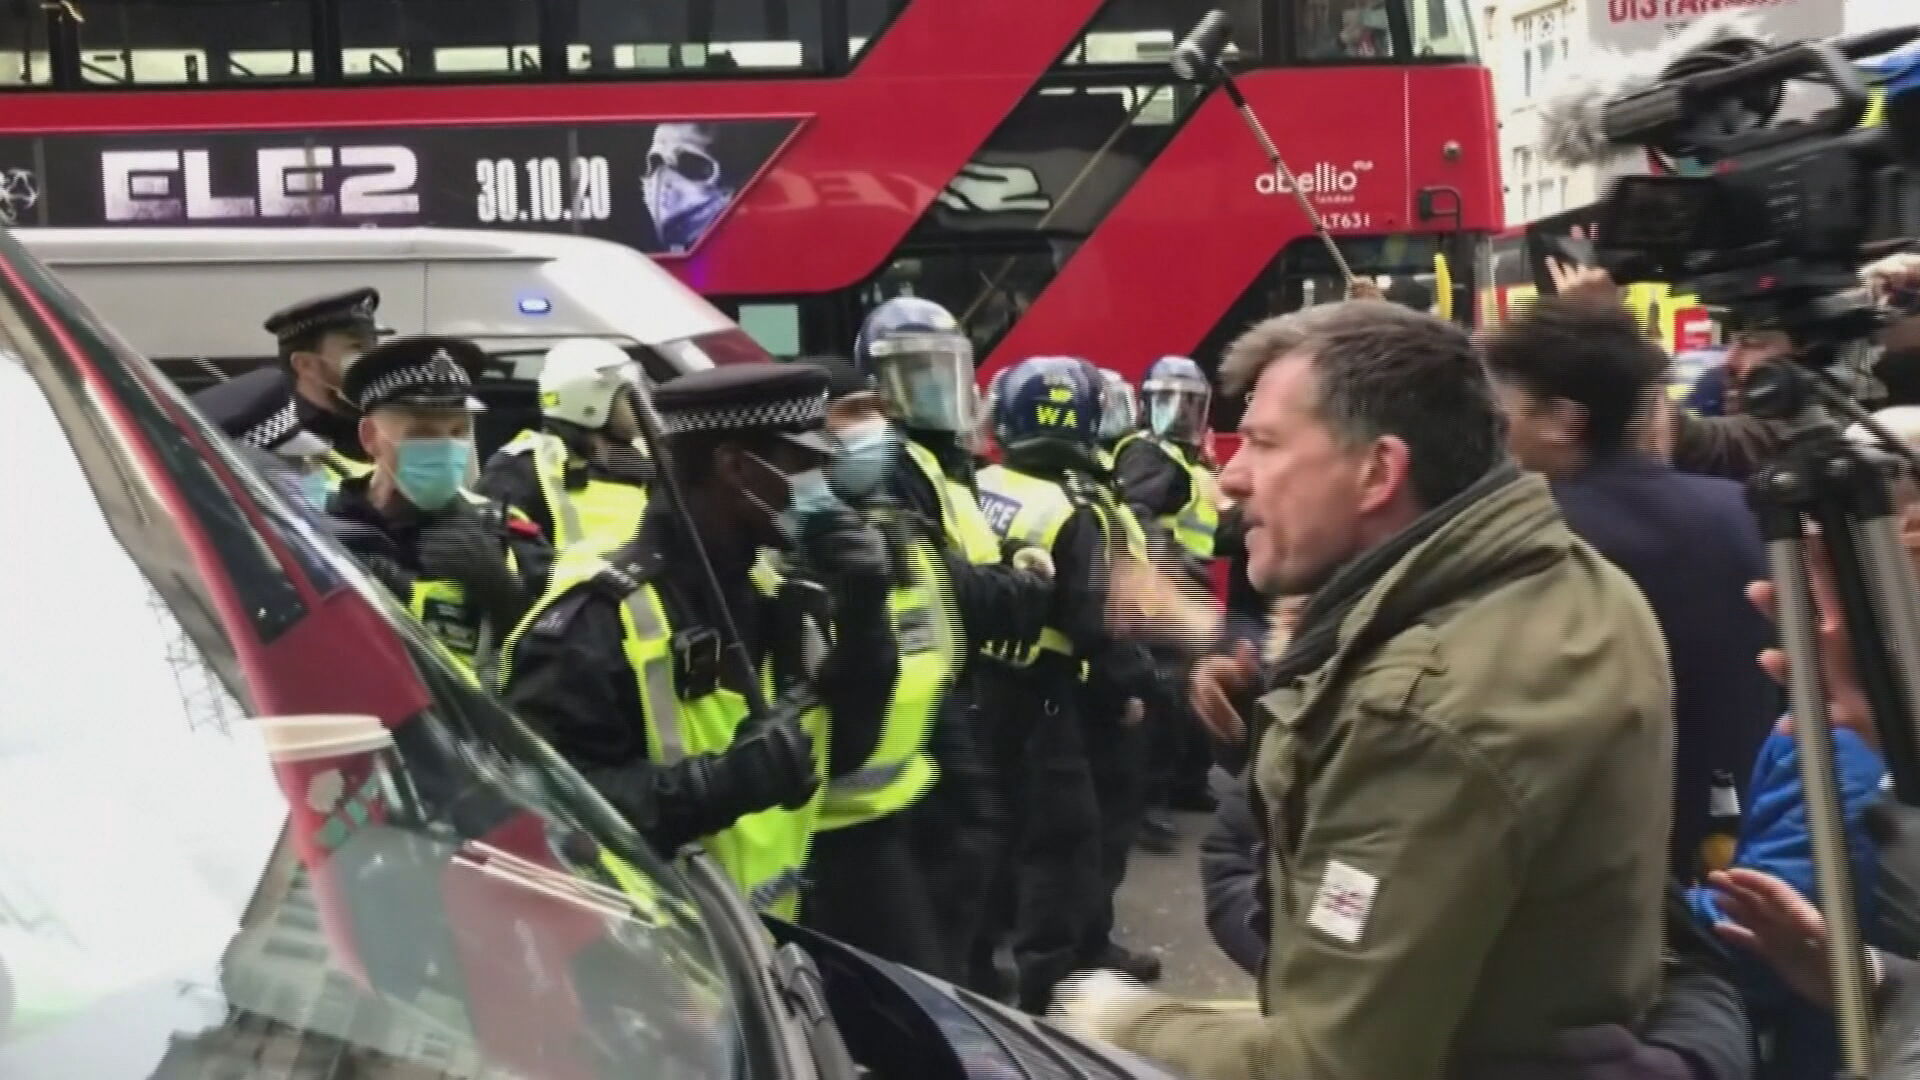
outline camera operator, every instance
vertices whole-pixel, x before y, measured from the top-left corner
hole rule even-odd
[[[1066,1021],[1201,1079],[1346,1077],[1436,1080],[1459,1063],[1529,1054],[1561,1032],[1566,1017],[1632,1026],[1659,993],[1673,730],[1665,648],[1652,614],[1628,578],[1568,531],[1542,479],[1521,475],[1506,455],[1491,386],[1466,334],[1437,318],[1377,300],[1314,307],[1257,325],[1230,347],[1224,369],[1229,393],[1251,388],[1241,449],[1222,475],[1222,487],[1244,510],[1250,575],[1266,595],[1310,594],[1286,653],[1259,683],[1265,697],[1215,729],[1250,728],[1257,818],[1271,842],[1261,896],[1270,912],[1260,1017],[1175,1002],[1109,976],[1085,980],[1059,1000]],[[1213,674],[1231,692],[1253,692],[1256,659],[1242,652]]]
[[[1745,481],[1778,449],[1779,435],[1769,421],[1738,411],[1740,382],[1757,366],[1790,358],[1793,346],[1784,332],[1770,330],[1732,331],[1726,369],[1729,378],[1727,416],[1697,417],[1674,410],[1673,465],[1679,470]],[[1879,355],[1871,374],[1887,391],[1883,404],[1920,404],[1920,255],[1896,254],[1863,267],[1860,274],[1875,303],[1888,311],[1891,322],[1878,336]],[[1600,267],[1571,267],[1548,262],[1559,296],[1618,304],[1621,294],[1609,273]]]
[[[1668,644],[1675,696],[1676,749],[1671,870],[1683,882],[1699,878],[1702,845],[1711,831],[1710,800],[1716,772],[1744,780],[1780,709],[1780,694],[1752,661],[1769,637],[1768,626],[1744,597],[1746,584],[1767,572],[1759,531],[1740,485],[1717,478],[1683,474],[1631,443],[1636,413],[1658,390],[1667,359],[1624,307],[1560,296],[1543,298],[1484,338],[1482,350],[1508,423],[1508,446],[1521,465],[1545,475],[1569,527],[1633,579],[1654,611]]]

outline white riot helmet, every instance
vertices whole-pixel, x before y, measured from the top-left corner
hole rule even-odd
[[[546,418],[572,424],[588,430],[601,430],[612,414],[614,401],[620,393],[630,391],[638,379],[637,365],[629,355],[612,343],[597,339],[573,339],[556,344],[546,353],[538,382],[542,413]]]

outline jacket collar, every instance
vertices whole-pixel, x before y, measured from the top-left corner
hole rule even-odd
[[[1510,463],[1503,463],[1449,502],[1428,512],[1391,540],[1347,563],[1309,602],[1294,640],[1265,681],[1269,688],[1310,675],[1321,685],[1349,655],[1362,653],[1433,612],[1536,563],[1558,556],[1573,543],[1543,478],[1521,473]]]

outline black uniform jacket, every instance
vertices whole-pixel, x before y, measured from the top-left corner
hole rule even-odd
[[[389,560],[408,575],[423,575],[418,547],[424,525],[445,515],[472,515],[502,539],[506,550],[510,552],[527,602],[542,594],[553,559],[552,548],[531,521],[513,519],[502,505],[482,508],[460,497],[429,516],[402,502],[400,510],[390,516],[382,513],[370,499],[371,475],[344,480],[328,505],[327,514],[339,524],[333,533],[348,551],[368,563],[378,577],[380,560]]]
[[[627,659],[620,610],[625,594],[590,581],[553,600],[525,631],[514,650],[503,693],[506,702],[541,733],[635,823],[657,834],[686,835],[679,821],[691,812],[690,798],[673,772],[650,763],[638,679]],[[711,550],[732,619],[757,669],[772,659],[776,684],[785,688],[803,677],[801,616],[810,615],[834,627],[835,644],[812,682],[815,693],[831,714],[828,773],[838,775],[863,765],[877,743],[898,670],[898,655],[885,597],[839,597],[804,581],[793,581],[774,599],[761,595],[748,576],[750,549],[728,561],[724,552]],[[667,616],[679,693],[690,697],[718,684],[739,690],[735,667],[718,659],[722,625],[698,566],[664,504],[654,503],[644,517],[636,544]]]

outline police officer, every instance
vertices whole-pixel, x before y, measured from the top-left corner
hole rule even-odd
[[[421,336],[395,339],[370,350],[349,368],[341,393],[362,416],[358,438],[375,462],[370,473],[344,480],[327,504],[328,514],[342,524],[341,541],[456,658],[484,677],[502,642],[541,587],[552,553],[535,526],[523,516],[465,489],[473,458],[472,383],[485,358],[476,344],[459,338]]]
[[[327,446],[318,456],[330,489],[347,477],[365,475],[371,467],[358,433],[359,416],[342,392],[346,369],[386,331],[375,322],[380,295],[371,287],[309,299],[276,312],[263,325],[277,339],[279,364],[262,368],[200,391],[194,398],[195,405],[230,436],[238,438],[257,422],[251,419],[258,401],[278,401],[267,429],[277,431],[298,427],[326,442]]]
[[[808,926],[876,955],[948,978],[949,954],[940,941],[928,885],[912,843],[909,811],[933,788],[939,773],[933,737],[941,706],[965,667],[969,651],[943,533],[937,524],[896,506],[886,492],[886,477],[898,457],[898,431],[890,424],[872,387],[846,359],[824,360],[831,381],[826,426],[840,448],[827,473],[832,491],[885,539],[891,570],[890,604],[901,664],[878,743],[867,762],[827,783],[812,854],[804,913]]]
[[[1102,389],[1102,410],[1099,433],[1099,461],[1110,474],[1115,469],[1117,452],[1121,443],[1137,433],[1139,428],[1138,401],[1133,387],[1120,372],[1103,368],[1098,371]],[[1115,475],[1113,487],[1118,491],[1118,479]]]
[[[900,446],[904,466],[892,471],[891,491],[902,505],[938,522],[972,564],[991,565],[1002,561],[1000,544],[975,507],[974,457],[968,445],[973,438],[976,397],[972,345],[949,312],[933,301],[903,296],[878,305],[864,322],[856,344],[855,364],[872,382],[903,435]]]
[[[879,304],[866,319],[856,341],[855,366],[874,385],[899,434],[898,459],[887,475],[887,492],[899,507],[937,523],[956,559],[953,581],[972,645],[1001,634],[999,619],[981,612],[1041,607],[1051,587],[1015,573],[1005,562],[1009,554],[982,516],[977,502],[974,411],[979,403],[972,344],[949,312],[933,301],[903,296]],[[995,849],[1006,832],[1005,807],[994,798],[976,705],[975,672],[969,669],[950,692],[935,733],[942,778],[917,815],[918,845],[925,851],[944,940],[956,946],[955,964],[967,966],[969,943],[983,934],[988,917],[987,895],[978,885],[999,857]],[[998,979],[989,965],[973,965],[965,980],[976,990],[992,994]]]
[[[1122,441],[1116,453],[1116,473],[1124,496],[1146,530],[1155,557],[1200,595],[1209,594],[1220,502],[1211,465],[1205,460],[1202,445],[1208,426],[1211,385],[1197,364],[1185,357],[1167,355],[1149,367],[1139,389],[1147,420],[1146,431]],[[1149,718],[1154,746],[1149,781],[1151,810],[1142,837],[1150,847],[1164,847],[1174,839],[1173,827],[1163,808],[1211,809],[1205,778],[1211,760],[1202,727],[1186,716],[1183,703],[1175,700]],[[1165,650],[1160,657],[1170,681],[1181,683],[1182,658]]]
[[[994,765],[1010,804],[1014,834],[1009,867],[1014,878],[1013,955],[1018,974],[1018,1004],[1029,1011],[1044,1011],[1054,985],[1080,963],[1089,931],[1091,900],[1099,892],[1098,809],[1081,728],[1085,665],[1101,667],[1123,687],[1142,680],[1127,658],[1133,647],[1109,639],[1104,618],[1109,551],[1094,480],[1101,395],[1094,369],[1083,361],[1062,356],[1025,360],[1006,375],[999,389],[995,430],[1005,462],[980,471],[980,504],[990,525],[1005,539],[1046,549],[1056,569],[1044,628],[1034,648],[1002,651],[981,673],[982,713],[988,718]]]
[[[1129,854],[1139,834],[1144,811],[1148,748],[1141,687],[1125,685],[1128,679],[1139,680],[1152,674],[1151,661],[1137,649],[1128,650],[1117,670],[1112,662],[1090,665],[1081,716],[1090,773],[1099,810],[1099,889],[1091,900],[1080,956],[1081,966],[1120,970],[1149,983],[1161,977],[1161,962],[1152,954],[1132,951],[1114,941],[1115,897],[1124,879]],[[1137,417],[1133,387],[1120,372],[1095,368],[1091,373],[1102,390],[1094,493],[1111,562],[1129,558],[1145,563],[1149,558],[1144,531],[1119,492],[1117,480],[1112,474],[1111,447],[1136,430]],[[1154,685],[1156,701],[1166,700],[1165,688]]]
[[[646,504],[651,468],[642,447],[636,414],[638,367],[631,357],[612,343],[596,339],[574,339],[555,345],[545,356],[538,380],[544,430],[524,430],[493,455],[476,487],[480,493],[523,511],[560,552],[585,541],[604,553],[632,537]]]
[[[285,386],[276,379],[254,377],[274,372],[259,372],[211,388],[194,399],[208,420],[232,438],[245,458],[266,477],[309,508],[322,511],[338,481],[324,461],[331,448],[328,442],[301,425]]]
[[[1128,500],[1144,524],[1152,523],[1185,559],[1191,576],[1204,582],[1214,556],[1213,541],[1219,518],[1217,485],[1202,448],[1208,422],[1211,386],[1198,365],[1188,358],[1168,355],[1153,363],[1142,380],[1140,397],[1146,411],[1147,429],[1136,437],[1122,440],[1116,452],[1116,467]]]
[[[502,665],[503,696],[658,846],[668,851],[698,839],[761,910],[791,918],[798,910],[802,870],[820,807],[819,782],[848,776],[874,759],[899,664],[888,603],[890,575],[884,544],[852,511],[833,498],[823,471],[833,446],[821,431],[827,404],[827,375],[811,364],[733,364],[681,376],[660,386],[653,401],[686,502],[684,520],[662,498],[651,501],[632,540],[602,557],[586,549],[558,562],[550,586],[511,641]],[[758,722],[749,724],[738,651],[750,657],[774,704]],[[759,555],[767,548],[786,549],[788,575],[777,575]],[[723,595],[713,596],[701,568],[703,549]]]

